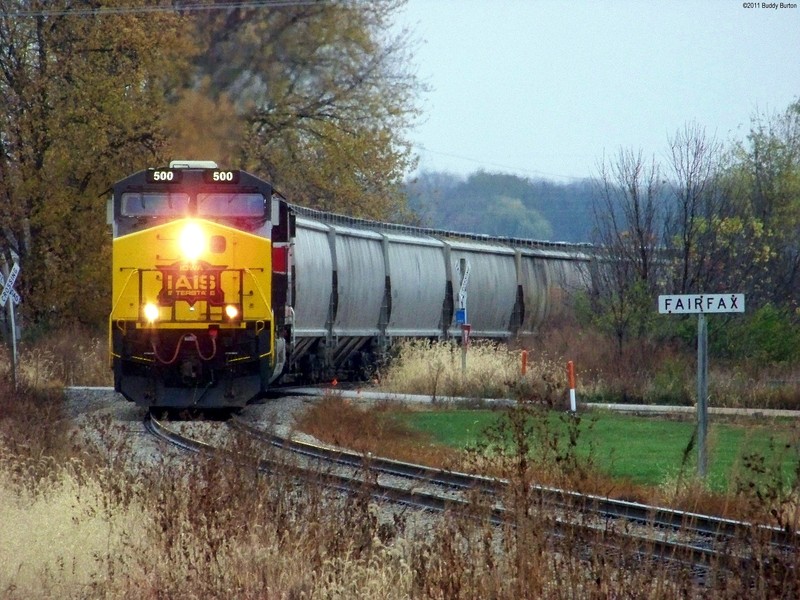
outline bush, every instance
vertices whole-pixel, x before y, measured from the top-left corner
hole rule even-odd
[[[800,324],[788,310],[778,308],[768,304],[743,318],[733,319],[727,323],[717,325],[710,340],[714,353],[740,360],[747,360],[759,367],[777,364],[794,364],[800,361]]]

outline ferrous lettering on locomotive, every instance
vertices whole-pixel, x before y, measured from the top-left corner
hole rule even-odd
[[[221,284],[221,275],[227,266],[214,265],[202,261],[194,265],[177,262],[172,265],[157,268],[162,278],[162,287],[158,295],[158,303],[162,306],[172,306],[176,301],[181,300],[192,306],[199,301],[205,301],[214,306],[220,306],[224,304],[225,294]]]

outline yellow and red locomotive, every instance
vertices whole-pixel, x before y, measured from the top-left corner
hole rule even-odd
[[[240,407],[264,391],[283,369],[286,353],[281,333],[290,288],[288,259],[293,223],[287,203],[267,182],[243,171],[220,169],[211,161],[173,161],[169,167],[143,170],[114,184],[108,219],[113,228],[112,307],[109,324],[110,358],[117,390],[128,399],[144,406],[185,407]]]

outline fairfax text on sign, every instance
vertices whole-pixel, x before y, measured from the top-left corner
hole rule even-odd
[[[745,309],[745,299],[744,294],[729,294],[706,294],[684,295],[660,295],[658,299],[660,314],[686,314],[709,313],[743,313]]]

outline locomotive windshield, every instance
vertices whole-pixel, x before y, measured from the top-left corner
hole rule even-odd
[[[195,209],[188,193],[147,192],[124,192],[121,198],[121,215],[127,217],[181,217],[195,212],[198,216],[243,218],[252,217],[259,218],[265,216],[265,200],[263,195],[259,193],[197,193]]]
[[[218,222],[250,232],[258,231],[268,226],[271,215],[274,191],[269,183],[243,171],[218,169],[205,162],[199,164],[189,161],[185,164],[171,164],[169,168],[163,167],[141,171],[117,182],[113,187],[113,193],[108,214],[108,222],[112,225],[114,237],[125,235],[172,220],[190,217],[197,217]]]
[[[202,216],[231,217],[263,217],[265,213],[265,201],[264,196],[258,193],[198,193],[197,198],[197,215]]]
[[[130,217],[151,216],[181,216],[189,213],[189,195],[185,193],[147,192],[124,192],[121,199],[121,215]]]

